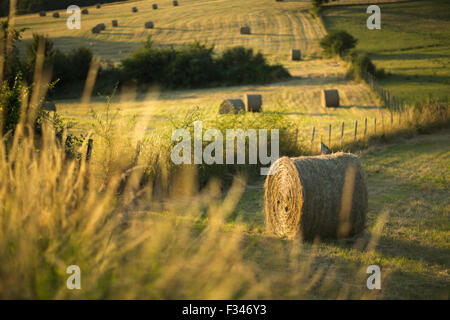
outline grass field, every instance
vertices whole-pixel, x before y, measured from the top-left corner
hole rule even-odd
[[[368,232],[366,236],[355,242],[335,242],[323,243],[318,246],[304,245],[298,262],[314,256],[313,270],[325,270],[321,278],[308,294],[308,298],[336,298],[434,299],[448,299],[450,282],[450,203],[448,195],[448,186],[450,182],[450,134],[448,130],[437,134],[419,137],[369,149],[361,154],[361,159],[368,178],[369,196],[368,230],[372,230],[372,235]],[[262,182],[247,188],[232,218],[244,223],[248,234],[249,259],[259,265],[265,273],[290,274],[290,265],[281,263],[282,259],[273,259],[273,252],[284,252],[279,243],[264,235],[264,194]],[[384,275],[381,291],[368,291],[365,286],[366,275],[365,268],[371,264],[379,264]],[[383,221],[377,244],[372,243],[375,229]],[[332,284],[325,286],[327,272],[333,278]],[[295,298],[284,291],[279,298]],[[290,284],[284,283],[288,289]]]
[[[357,48],[369,53],[377,67],[385,69],[391,75],[379,81],[382,87],[389,90],[396,96],[410,103],[427,99],[430,95],[436,98],[443,98],[448,97],[450,86],[450,35],[448,31],[450,27],[450,5],[448,1],[433,0],[429,1],[400,1],[396,3],[380,3],[381,15],[381,30],[368,30],[366,26],[366,19],[370,15],[366,14],[367,4],[343,6],[338,4],[345,1],[338,2],[333,6],[327,7],[323,12],[324,20],[328,30],[346,30],[359,40]]]

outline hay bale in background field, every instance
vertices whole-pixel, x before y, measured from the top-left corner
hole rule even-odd
[[[88,9],[83,9],[81,12],[81,13],[86,15],[90,13],[89,12]]]
[[[240,99],[227,99],[222,102],[219,107],[219,114],[224,114],[235,113],[235,114],[241,111],[245,111],[245,106],[244,102]]]
[[[321,98],[323,107],[338,107],[340,106],[340,102],[338,90],[334,89],[331,90],[324,90],[323,89]]]
[[[99,2],[97,5],[96,3],[96,8],[99,9],[101,8],[101,4]]]
[[[40,11],[39,14],[39,16],[43,17],[46,16],[46,11]]]
[[[116,20],[112,20],[112,26],[114,27],[118,27],[118,21]]]
[[[258,94],[246,94],[245,97],[245,108],[246,112],[261,112],[262,110],[262,96]]]
[[[153,29],[154,27],[154,23],[151,21],[149,21],[145,23],[145,28],[148,29]]]
[[[251,32],[250,27],[246,26],[242,27],[240,29],[240,34],[251,34]]]
[[[99,27],[101,31],[107,30],[106,29],[106,25],[103,23],[101,23],[96,26]]]
[[[157,4],[153,4],[152,6],[153,10],[154,10],[158,9],[158,5]]]
[[[362,166],[358,158],[354,155],[346,153],[336,153],[336,154],[311,157],[302,157],[294,158],[282,157],[275,162],[270,169],[273,174],[267,176],[265,184],[265,205],[266,227],[269,232],[275,235],[292,239],[298,235],[304,240],[308,240],[349,237],[358,234],[364,230],[368,203],[368,197],[365,176]]]
[[[60,18],[60,16],[58,12],[54,12],[56,13],[53,13],[53,17],[56,18]]]
[[[134,13],[138,12],[138,8],[137,7],[133,7],[132,10],[133,14]]]
[[[100,28],[97,24],[96,26],[92,28],[91,32],[94,34],[99,34],[101,31],[101,26]]]
[[[292,52],[292,56],[291,56],[293,61],[300,61],[301,59],[301,51],[297,49],[293,49]]]
[[[173,6],[178,6],[178,1],[174,0],[173,2]]]

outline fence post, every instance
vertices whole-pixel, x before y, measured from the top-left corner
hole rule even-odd
[[[364,137],[366,137],[367,129],[367,118],[365,118],[364,134]]]
[[[377,124],[376,117],[374,119],[374,135],[376,135],[376,128]]]
[[[88,142],[86,156],[86,162],[89,162],[91,158],[93,146],[93,139],[89,139]]]
[[[391,92],[387,91],[387,103],[389,109],[391,106],[390,93]]]
[[[341,136],[340,141],[341,148],[343,147],[343,143],[344,129],[344,122],[342,122],[341,132]]]
[[[315,134],[315,127],[313,127],[312,135],[311,144],[311,153],[313,153],[313,146]]]
[[[381,113],[382,119],[381,118],[382,122],[382,132],[384,133],[385,132],[384,123],[384,112],[382,109]]]
[[[391,124],[391,129],[393,126],[393,113],[391,110],[390,114]]]
[[[358,120],[355,120],[355,124],[354,137],[354,141],[356,141],[357,134]]]
[[[328,145],[331,149],[331,132],[332,128],[331,130],[331,124],[329,124],[329,138]]]

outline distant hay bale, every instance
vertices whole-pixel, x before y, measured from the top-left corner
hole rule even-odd
[[[44,101],[42,105],[43,110],[48,111],[56,112],[56,104],[54,102],[50,101]]]
[[[43,17],[46,16],[46,11],[40,11],[39,14],[39,16]]]
[[[99,27],[101,31],[107,30],[106,29],[106,25],[103,23],[101,23],[96,26]]]
[[[240,34],[251,34],[251,32],[250,27],[246,26],[242,27],[240,29]]]
[[[334,89],[331,90],[324,90],[323,89],[321,98],[323,107],[339,107],[340,105],[340,100],[338,90]]]
[[[53,13],[53,17],[55,18],[59,18],[60,16],[58,12],[54,12],[56,13]]]
[[[153,4],[152,7],[154,10],[158,9],[158,5],[157,4]]]
[[[242,110],[243,111],[245,111],[245,106],[244,102],[240,99],[227,99],[222,102],[219,107],[219,114],[225,114],[234,113],[234,114],[238,113]]]
[[[99,9],[101,8],[101,4],[99,2],[97,5],[96,3],[96,8]]]
[[[145,23],[145,28],[148,29],[153,29],[154,27],[154,23],[151,21],[149,21]]]
[[[173,2],[173,6],[178,6],[178,1],[174,0]]]
[[[133,14],[134,13],[138,12],[138,8],[137,7],[133,7],[132,10]]]
[[[91,30],[93,34],[99,34],[101,31],[101,27],[98,25],[96,25],[96,26],[91,29],[93,30]]]
[[[246,112],[261,112],[262,110],[262,96],[258,94],[246,94],[245,97],[245,108]]]
[[[112,20],[112,26],[114,27],[118,27],[118,21],[116,20]]]
[[[86,15],[90,13],[89,12],[88,9],[83,9],[81,12],[81,13]]]
[[[292,52],[292,60],[295,61],[300,61],[301,59],[301,51],[297,49],[293,49]]]
[[[277,160],[271,167],[265,183],[265,213],[267,230],[274,235],[291,239],[297,236],[304,240],[310,240],[332,238],[343,238],[357,235],[364,230],[368,205],[368,195],[364,171],[358,158],[352,154],[344,153],[336,153],[336,154],[311,157],[303,157],[293,158],[283,157]]]

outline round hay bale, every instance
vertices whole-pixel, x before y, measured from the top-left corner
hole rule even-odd
[[[43,110],[48,111],[56,112],[56,104],[54,102],[50,101],[44,101],[42,104],[42,106]]]
[[[46,11],[40,11],[39,14],[39,16],[43,17],[46,16]]]
[[[53,17],[56,18],[60,18],[60,14],[58,12],[54,12],[56,13],[53,13]]]
[[[178,6],[178,1],[176,0],[173,1],[173,6]]]
[[[250,27],[246,26],[242,27],[240,29],[240,34],[247,34],[245,35],[251,34],[251,32]]]
[[[222,102],[219,107],[219,114],[225,114],[234,113],[234,114],[238,113],[242,110],[243,111],[245,111],[245,106],[244,102],[240,99],[227,99]]]
[[[368,205],[368,197],[365,176],[361,163],[356,156],[346,153],[336,153],[336,154],[311,157],[301,157],[295,158],[281,157],[270,168],[272,175],[267,176],[265,184],[265,213],[267,230],[274,235],[291,239],[297,236],[304,240],[310,240],[330,238],[344,238],[358,234],[364,230]]]
[[[338,90],[334,89],[331,90],[324,90],[323,89],[321,98],[323,107],[338,107],[340,106],[340,102]]]
[[[154,10],[158,9],[158,5],[157,4],[153,4],[152,6],[153,10]]]
[[[301,51],[297,49],[293,49],[292,52],[292,60],[295,61],[300,61],[301,59]]]
[[[93,34],[99,34],[101,31],[101,27],[98,25],[96,25],[96,26],[91,29],[93,30],[91,30]]]
[[[133,7],[132,10],[133,14],[134,13],[138,12],[138,8],[137,7]]]
[[[118,27],[118,21],[116,20],[112,20],[112,27]]]
[[[96,3],[96,8],[99,9],[101,8],[101,4],[99,2],[97,5]]]
[[[80,12],[85,15],[89,14],[89,13],[88,9],[84,9]]]
[[[151,21],[149,21],[145,23],[145,28],[148,29],[153,29],[154,27],[154,23]]]
[[[262,96],[258,94],[246,94],[245,97],[245,108],[246,112],[261,112],[262,110]]]
[[[99,27],[101,31],[107,30],[106,29],[106,25],[103,23],[101,23],[96,26]]]

